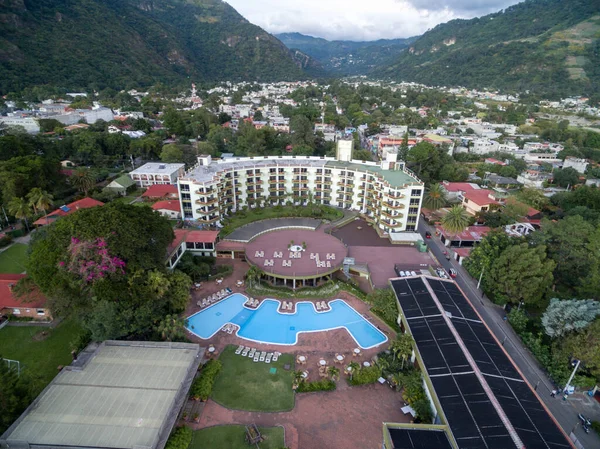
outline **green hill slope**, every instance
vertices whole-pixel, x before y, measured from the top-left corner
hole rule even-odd
[[[185,80],[189,77],[195,80],[274,80],[297,79],[305,75],[292,53],[277,39],[260,28],[250,23],[225,2],[216,0],[0,0],[0,93],[40,84],[51,84],[71,89],[94,87],[99,88],[108,87],[119,88]]]
[[[392,63],[402,50],[409,46],[416,38],[369,41],[365,42],[356,41],[329,41],[325,39],[309,36],[298,33],[283,33],[275,36],[291,49],[296,49],[310,56],[318,61],[328,73],[339,75],[362,75],[367,73],[375,67]]]
[[[600,0],[527,0],[497,13],[469,20],[454,20],[436,27],[419,38],[392,64],[374,70],[371,75],[435,85],[460,85],[477,88],[486,87],[519,91],[527,90],[552,97],[577,93],[595,94],[600,88]]]

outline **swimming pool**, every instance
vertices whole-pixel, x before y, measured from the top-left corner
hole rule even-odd
[[[237,333],[239,337],[256,342],[285,345],[292,345],[297,344],[298,333],[326,331],[340,328],[346,328],[355,341],[361,348],[366,349],[379,345],[387,341],[387,337],[343,300],[337,299],[329,302],[330,310],[317,312],[312,302],[301,302],[296,304],[296,312],[284,314],[278,312],[280,301],[272,299],[267,299],[255,310],[243,306],[247,299],[243,294],[235,293],[227,298],[189,317],[187,321],[187,329],[192,333],[203,339],[209,339],[226,324],[231,323],[239,326]]]

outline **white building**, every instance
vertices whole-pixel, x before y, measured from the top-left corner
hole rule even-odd
[[[567,168],[570,167],[575,169],[579,174],[584,174],[589,164],[586,159],[573,157],[569,156],[564,159],[563,168]]]
[[[177,178],[184,175],[185,171],[185,164],[181,163],[173,163],[169,164],[165,163],[151,162],[153,163],[148,163],[130,172],[129,175],[138,187],[146,187],[158,184],[177,184]]]
[[[479,154],[481,155],[498,151],[500,146],[500,145],[497,141],[482,138],[482,139],[473,139],[473,145],[470,149],[470,153]]]
[[[24,128],[26,132],[31,134],[35,134],[40,132],[40,127],[38,122],[36,118],[32,117],[25,117],[7,116],[9,117],[0,116],[0,124],[1,124],[7,127],[20,126]]]
[[[225,160],[212,160],[210,156],[199,156],[197,165],[179,178],[178,183],[182,211],[185,219],[192,219],[202,223],[217,223],[226,215],[247,205],[251,208],[292,202],[297,205],[306,204],[310,201],[358,211],[382,231],[390,233],[404,231],[414,231],[417,227],[424,187],[422,182],[411,172],[405,168],[403,162],[397,162],[395,155],[382,162],[365,162],[352,160],[352,140],[340,140],[338,145],[336,158],[304,156],[280,156],[229,158]]]

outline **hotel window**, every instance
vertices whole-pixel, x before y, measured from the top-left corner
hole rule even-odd
[[[409,210],[409,214],[417,214],[418,212],[418,207],[410,207]]]
[[[43,309],[37,309],[36,311],[37,315],[41,315],[41,316],[45,315],[45,310]]]
[[[411,192],[411,196],[421,196],[421,192],[423,192],[419,189],[413,189]]]
[[[413,206],[418,206],[420,201],[419,199],[411,199],[410,201],[410,205]]]
[[[415,225],[407,225],[406,227],[406,231],[415,231]]]
[[[182,193],[182,199],[184,200],[188,199],[186,200],[191,200],[191,195],[188,193]]]
[[[181,191],[189,192],[190,190],[190,186],[187,184],[181,184],[180,187]]]

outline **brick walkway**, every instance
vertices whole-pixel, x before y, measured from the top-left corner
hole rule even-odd
[[[259,426],[281,426],[285,428],[286,445],[292,449],[345,449],[349,448],[376,449],[382,446],[382,422],[410,422],[410,415],[403,415],[400,409],[403,405],[401,395],[384,385],[379,384],[356,387],[348,386],[345,379],[338,381],[338,391],[322,393],[305,393],[296,395],[296,405],[292,411],[280,413],[267,413],[249,412],[227,409],[209,399],[198,424],[192,424],[195,429],[227,424],[250,424],[255,423]]]

